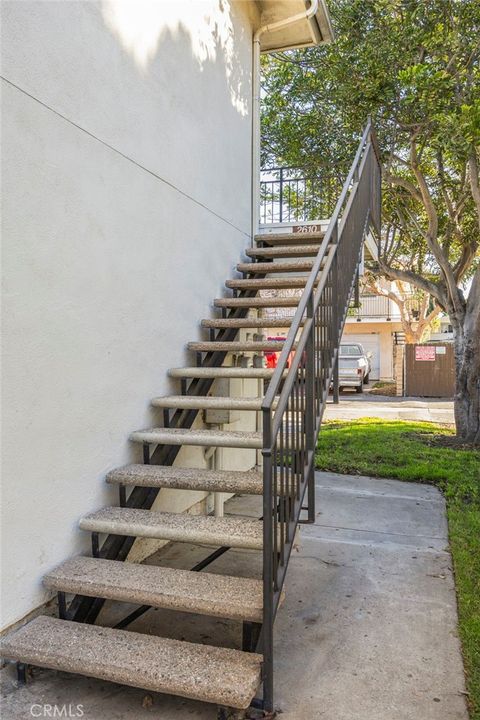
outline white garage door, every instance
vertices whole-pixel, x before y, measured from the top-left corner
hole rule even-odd
[[[348,334],[344,334],[342,338],[342,342],[356,342],[361,343],[366,352],[372,352],[371,364],[372,366],[370,377],[373,380],[378,380],[380,376],[380,350],[379,333],[352,334]]]

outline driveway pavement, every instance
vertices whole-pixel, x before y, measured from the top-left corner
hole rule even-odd
[[[396,481],[316,473],[317,519],[315,525],[300,527],[298,548],[293,553],[286,582],[286,597],[275,622],[276,700],[280,720],[467,720],[463,667],[457,631],[456,597],[448,544],[444,497],[433,487]],[[4,720],[28,720],[46,706],[81,708],[83,720],[215,720],[216,710],[211,705],[47,670],[35,670],[33,681],[16,690],[12,668],[6,668]],[[241,640],[240,623],[163,610],[150,610],[130,625],[130,629],[193,641],[239,647]],[[261,577],[261,553],[231,549],[207,568],[211,572]],[[149,561],[189,569],[212,550],[173,542]],[[226,503],[226,512],[256,517],[261,516],[261,497],[237,496]],[[99,622],[110,626],[132,610],[134,606],[113,607],[108,602]]]
[[[325,418],[329,420],[352,420],[364,417],[375,417],[392,420],[406,420],[435,422],[445,424],[454,424],[453,400],[444,399],[393,397],[371,395],[367,392],[361,395],[345,391],[340,394],[340,401],[338,405],[334,405],[330,398],[325,413]]]

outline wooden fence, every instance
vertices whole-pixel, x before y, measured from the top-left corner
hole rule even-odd
[[[453,397],[455,385],[454,345],[448,343],[424,345],[410,344],[405,346],[404,394],[408,396],[431,397]]]

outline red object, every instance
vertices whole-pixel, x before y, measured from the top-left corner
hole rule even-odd
[[[274,353],[265,353],[266,363],[267,368],[272,368],[272,369],[276,368],[278,359],[277,357],[277,353],[273,352]]]
[[[277,366],[280,353],[278,352],[265,352],[266,367],[270,369],[275,369]],[[283,341],[286,339],[285,336],[268,336],[267,339],[269,341]]]

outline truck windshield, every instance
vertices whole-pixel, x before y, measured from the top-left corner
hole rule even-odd
[[[360,346],[355,344],[340,344],[340,356],[357,356],[363,354],[362,350]]]

